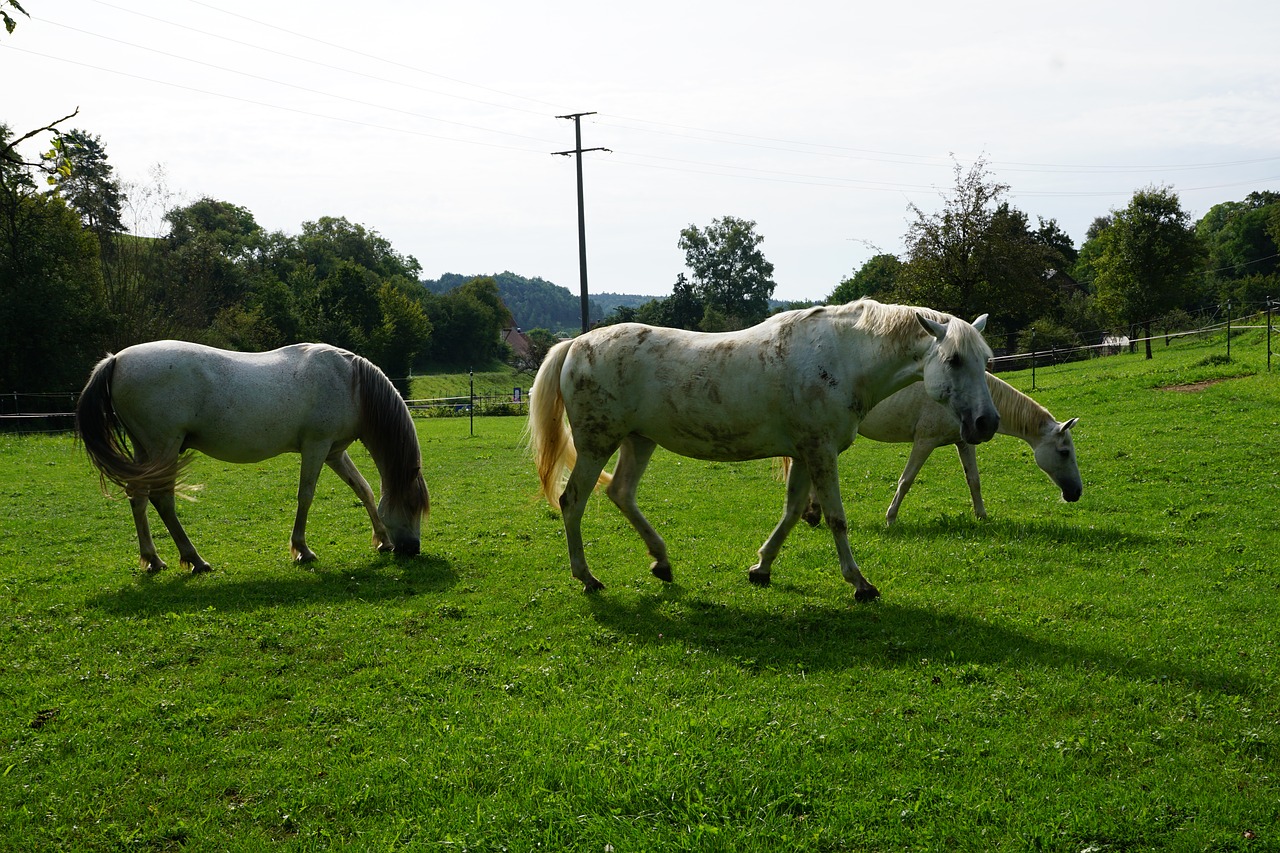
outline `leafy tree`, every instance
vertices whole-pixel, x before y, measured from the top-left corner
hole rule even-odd
[[[167,286],[163,300],[170,310],[176,312],[188,330],[202,330],[210,324],[219,311],[242,301],[248,291],[249,277],[245,261],[254,255],[263,237],[263,230],[248,210],[237,205],[205,197],[191,204],[170,210],[164,218],[171,228],[164,242]]]
[[[1009,188],[992,177],[983,158],[979,158],[967,172],[956,162],[954,193],[945,197],[942,210],[931,214],[912,204],[916,218],[906,236],[908,259],[898,276],[896,290],[900,301],[921,304],[968,318],[991,312],[993,329],[1004,330],[1009,348],[1015,347],[1017,330],[1050,310],[1053,293],[1047,283],[1047,273],[1058,263],[1057,252],[1038,240],[1029,229],[1026,215],[1001,200]]]
[[[409,393],[408,380],[415,358],[429,346],[432,328],[421,301],[388,279],[382,282],[377,293],[378,304],[381,320],[371,334],[367,355],[386,372],[403,396],[407,397]]]
[[[1075,280],[1088,292],[1093,293],[1093,284],[1097,274],[1097,260],[1101,253],[1103,242],[1103,234],[1112,226],[1114,217],[1111,213],[1094,219],[1090,225],[1070,273]]]
[[[438,363],[449,365],[473,367],[490,364],[496,360],[504,360],[504,345],[501,335],[503,329],[511,326],[511,318],[498,293],[496,282],[491,278],[477,278],[448,293],[430,300],[424,306],[432,327],[432,359]]]
[[[314,221],[302,223],[302,233],[296,239],[296,249],[302,260],[316,268],[320,280],[327,278],[339,262],[345,260],[371,271],[381,278],[402,277],[416,282],[422,270],[419,262],[411,256],[403,255],[394,250],[389,241],[376,232],[342,218],[326,216]]]
[[[847,303],[863,297],[884,298],[893,292],[903,264],[894,254],[882,253],[874,256],[868,260],[851,276],[842,281],[827,299],[827,303],[834,305]]]
[[[1098,256],[1093,263],[1097,272],[1095,286],[1100,307],[1117,321],[1142,328],[1146,339],[1146,358],[1152,358],[1150,339],[1153,321],[1160,315],[1181,306],[1192,276],[1203,256],[1202,247],[1190,222],[1189,214],[1182,210],[1177,194],[1167,187],[1150,187],[1137,191],[1126,209],[1114,213],[1111,226],[1099,234]]]
[[[54,140],[54,148],[46,157],[50,160],[53,173],[51,179],[60,195],[80,214],[84,225],[103,239],[106,234],[123,230],[121,211],[123,200],[119,181],[113,177],[113,171],[100,137],[78,129],[73,129]]]
[[[76,213],[58,196],[38,193],[33,174],[39,167],[20,158],[8,127],[0,124],[0,389],[28,391],[75,390],[83,382],[89,365],[101,354],[103,299],[94,238],[84,230]]]
[[[1037,217],[1039,227],[1031,233],[1032,239],[1049,250],[1048,258],[1055,263],[1053,268],[1063,272],[1069,272],[1075,264],[1079,255],[1070,236],[1062,231],[1055,218],[1046,220],[1042,217]]]
[[[772,278],[774,265],[766,260],[759,246],[764,238],[754,232],[756,222],[727,216],[714,221],[703,230],[691,225],[681,231],[678,245],[685,252],[686,264],[692,272],[694,292],[704,304],[703,316],[721,318],[730,328],[744,328],[759,322],[768,317],[769,301],[776,286]]]
[[[1278,292],[1277,283],[1280,278],[1280,249],[1269,228],[1271,222],[1280,216],[1280,192],[1252,192],[1242,201],[1225,202],[1214,206],[1196,223],[1196,234],[1205,248],[1208,271],[1206,276],[1207,296],[1212,301],[1234,299],[1241,304],[1260,301],[1272,292]]]

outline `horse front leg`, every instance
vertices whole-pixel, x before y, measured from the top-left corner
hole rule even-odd
[[[969,489],[976,517],[985,519],[987,515],[981,493],[981,488],[975,446],[962,441],[956,444],[957,450],[960,457]]]
[[[294,560],[300,564],[317,560],[317,555],[306,545],[305,532],[309,509],[313,501],[318,478],[329,452],[328,445],[321,447],[313,445],[302,447],[296,515],[290,539],[290,551]]]
[[[156,510],[178,548],[181,567],[189,568],[192,573],[201,573],[211,571],[213,567],[199,555],[177,516],[173,487],[160,491],[151,491],[149,500]]]
[[[808,503],[810,495],[811,478],[806,461],[795,459],[791,464],[788,473],[784,514],[772,533],[758,551],[759,561],[748,570],[750,582],[767,587],[771,580],[771,565],[776,558],[787,536],[798,520]]]
[[[653,561],[650,568],[652,574],[664,582],[671,582],[673,577],[665,542],[648,521],[639,508],[636,496],[639,481],[656,447],[656,443],[646,438],[632,435],[623,441],[607,494],[641,537]]]
[[[149,497],[147,491],[141,491],[130,494],[129,501],[139,543],[140,565],[147,573],[156,573],[168,566],[158,555],[156,547],[151,535],[147,512]]]
[[[331,453],[325,463],[350,487],[360,500],[369,516],[372,526],[372,542],[375,548],[382,552],[393,551],[393,544],[385,524],[378,513],[377,504],[371,487],[356,467],[346,451]]]
[[[899,480],[894,497],[886,513],[886,525],[892,525],[896,521],[901,503],[911,488],[920,470],[931,454],[934,447],[924,442],[916,441],[912,446],[907,464]]]
[[[846,517],[840,493],[837,467],[833,458],[830,464],[817,466],[814,476],[814,487],[827,518],[828,526],[832,533],[839,559],[841,572],[846,581],[856,586],[855,600],[859,602],[871,601],[879,597],[880,593],[862,574],[852,554],[848,541]]]
[[[598,456],[580,451],[563,492],[559,499],[572,573],[583,585],[585,592],[590,593],[603,589],[604,585],[592,575],[587,565],[581,533],[581,522],[586,502],[595,486],[609,454]]]

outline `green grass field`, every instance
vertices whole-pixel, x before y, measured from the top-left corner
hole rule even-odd
[[[1035,396],[1061,418],[1081,416],[1075,434],[1086,489],[1079,504],[1064,504],[1023,443],[1004,436],[978,450],[989,520],[974,520],[956,454],[940,449],[921,474],[891,531],[882,522],[908,447],[859,441],[841,460],[853,552],[884,598],[859,606],[839,574],[829,531],[798,526],[775,566],[771,588],[751,586],[745,572],[781,510],[782,492],[766,461],[713,465],[658,452],[640,489],[641,504],[669,543],[676,583],[652,579],[643,545],[605,498],[593,497],[584,524],[588,558],[607,590],[587,597],[569,573],[559,517],[539,501],[518,418],[453,419],[419,422],[433,512],[417,559],[374,554],[361,508],[331,472],[322,476],[308,537],[321,560],[304,570],[287,559],[297,458],[236,467],[198,458],[191,477],[206,488],[179,512],[214,573],[194,577],[178,570],[171,541],[156,539],[173,568],[154,577],[140,574],[127,504],[102,497],[87,459],[68,436],[0,436],[0,488],[8,510],[0,555],[0,850],[586,850],[1280,851],[1280,370],[1266,374],[1264,340],[1254,331],[1232,341],[1232,361],[1222,363],[1223,341],[1178,340],[1150,362],[1128,355],[1038,370]],[[1030,393],[1029,374],[1004,375]]]

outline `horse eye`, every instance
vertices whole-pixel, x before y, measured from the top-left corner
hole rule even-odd
[[[957,369],[963,364],[963,359],[958,355],[951,355],[946,360],[947,366],[953,369]]]

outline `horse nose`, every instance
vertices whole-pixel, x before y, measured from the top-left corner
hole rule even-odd
[[[991,414],[981,414],[975,420],[973,426],[973,440],[968,443],[981,443],[989,440],[994,437],[998,429],[1000,421],[998,413]]]
[[[420,539],[414,538],[397,543],[394,548],[394,555],[399,556],[412,557],[418,555],[420,551]]]
[[[1063,489],[1062,495],[1065,501],[1070,502],[1076,502],[1080,499],[1082,492],[1082,488]]]

